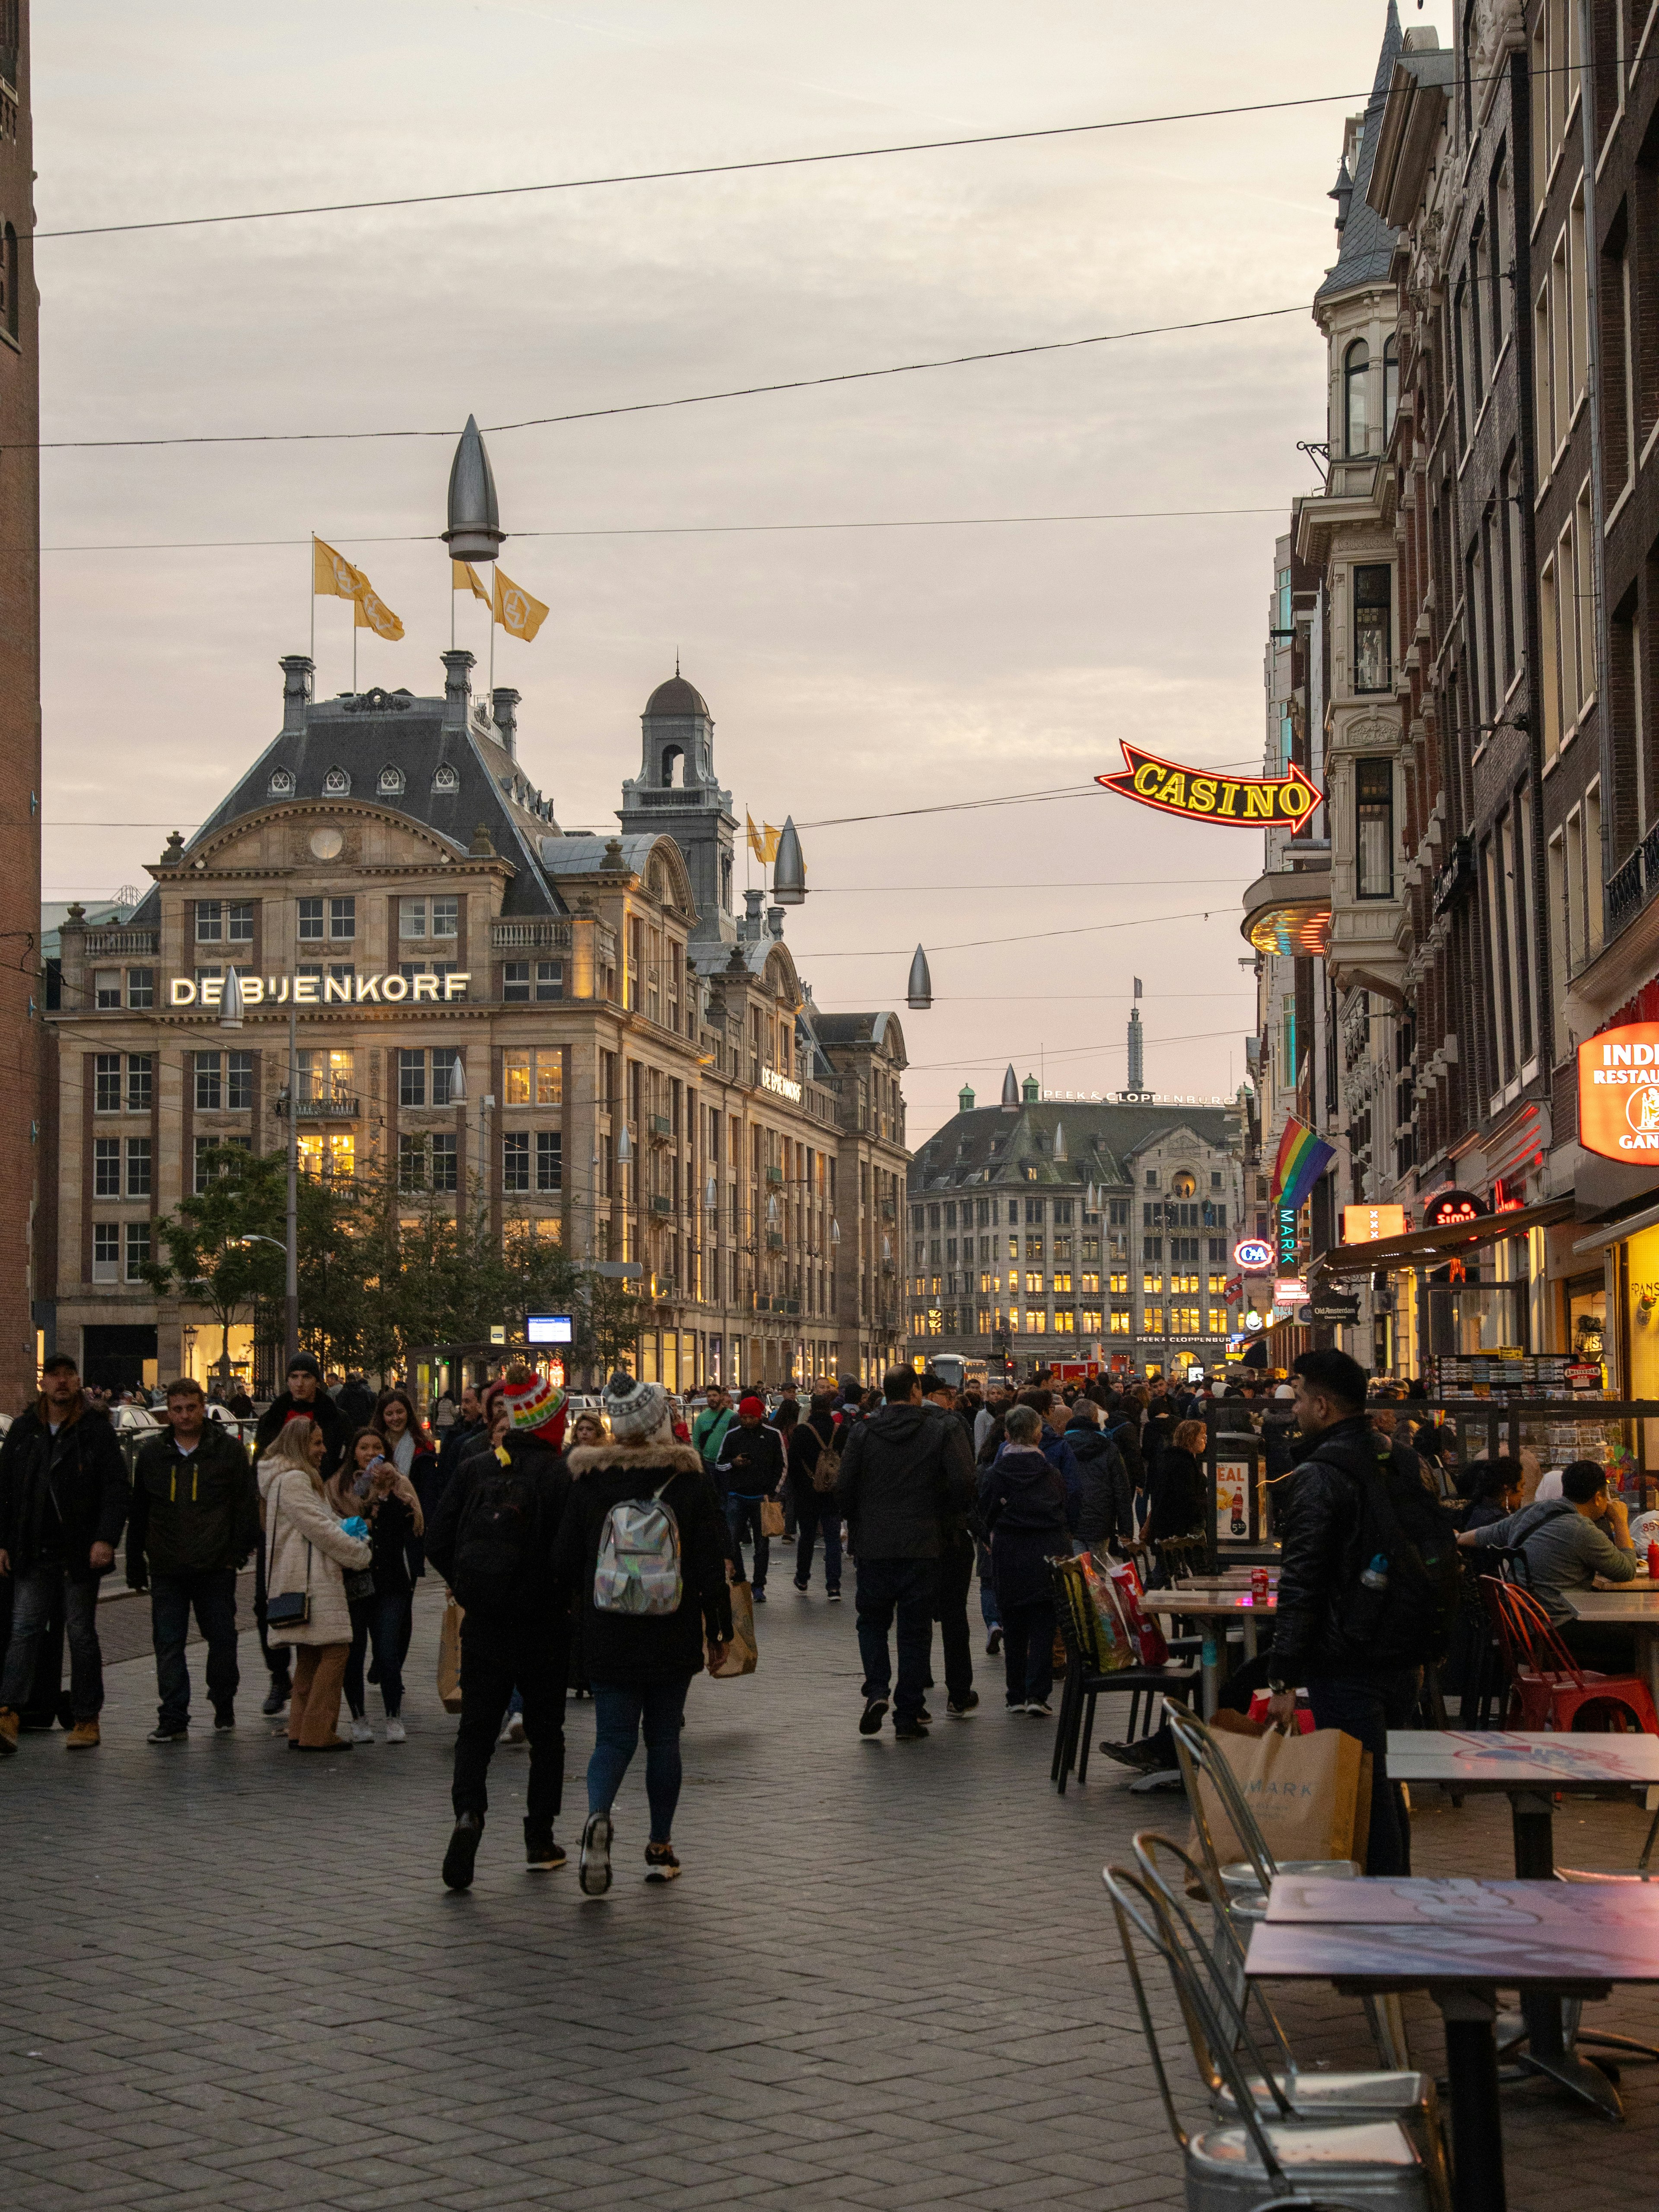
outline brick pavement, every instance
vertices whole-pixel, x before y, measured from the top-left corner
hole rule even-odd
[[[749,1681],[696,1685],[690,1705],[678,1885],[647,1889],[639,1879],[646,1825],[638,1761],[619,1802],[617,1887],[603,1903],[581,1900],[572,1872],[532,1878],[520,1869],[517,1820],[523,1754],[497,1754],[493,1814],[472,1893],[452,1899],[439,1886],[453,1728],[431,1692],[437,1608],[422,1598],[411,1660],[409,1745],[301,1762],[265,1734],[249,1695],[237,1736],[151,1750],[154,1674],[144,1659],[112,1668],[103,1750],[70,1757],[58,1736],[30,1738],[0,1771],[4,2002],[0,2008],[0,2200],[15,2212],[147,2206],[377,2212],[383,2207],[780,2206],[1146,2207],[1181,2203],[1180,2175],[1127,1994],[1097,1874],[1139,1825],[1179,1826],[1172,1801],[1131,1796],[1110,1765],[1060,1802],[1048,1786],[1048,1729],[988,1707],[917,1746],[860,1741],[853,1607],[798,1601],[786,1582],[762,1617],[763,1670]],[[1659,2068],[1627,2069],[1628,2125],[1614,2129],[1533,2087],[1504,2094],[1512,2206],[1519,2212],[1595,2212],[1647,2199],[1659,2136]],[[1420,1871],[1508,1870],[1506,1814],[1479,1801],[1422,1811],[1415,1826]],[[1560,1855],[1604,1866],[1629,1862],[1644,1824],[1636,1813],[1601,1805],[1561,1813]],[[1285,2008],[1304,2057],[1367,2060],[1357,2007],[1326,1993]],[[1659,1994],[1632,1992],[1597,2011],[1659,2042]],[[567,1796],[578,1809],[592,1716],[572,1708]],[[1432,2011],[1411,2002],[1421,2059],[1442,2063]],[[262,1687],[252,1638],[243,1639],[246,1688]]]

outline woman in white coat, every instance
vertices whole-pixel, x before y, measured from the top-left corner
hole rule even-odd
[[[309,1419],[297,1417],[286,1423],[258,1463],[257,1472],[264,1527],[268,1605],[303,1595],[305,1619],[283,1623],[281,1634],[295,1649],[295,1663],[289,1722],[289,1748],[309,1752],[349,1750],[351,1741],[336,1732],[342,1689],[354,1633],[343,1573],[368,1568],[373,1552],[362,1520],[342,1522],[327,1501],[319,1471],[326,1449],[323,1430]]]

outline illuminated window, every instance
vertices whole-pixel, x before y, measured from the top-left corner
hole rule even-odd
[[[1072,1310],[1061,1308],[1055,1310],[1054,1323],[1054,1334],[1075,1334],[1075,1316]]]
[[[1043,1276],[1042,1271],[1028,1271],[1025,1275],[1025,1290],[1028,1296],[1042,1296],[1043,1290]]]
[[[1109,1275],[1109,1288],[1111,1294],[1115,1297],[1127,1297],[1128,1291],[1128,1278],[1127,1271],[1113,1270]]]
[[[1143,1332],[1150,1335],[1162,1336],[1164,1333],[1163,1308],[1157,1305],[1147,1305],[1143,1307]]]
[[[1098,1295],[1101,1288],[1100,1273],[1085,1270],[1081,1275],[1079,1287],[1083,1295]]]
[[[1182,1200],[1192,1199],[1196,1189],[1195,1179],[1190,1171],[1182,1170],[1177,1172],[1172,1179],[1170,1188],[1174,1197]]]
[[[1026,1335],[1047,1334],[1047,1315],[1045,1310],[1039,1309],[1026,1309],[1024,1317],[1024,1332]]]
[[[1224,1274],[1213,1272],[1209,1274],[1207,1285],[1209,1295],[1212,1297],[1220,1297],[1224,1294],[1225,1285],[1225,1279]]]
[[[296,1055],[300,1099],[314,1103],[349,1100],[354,1091],[354,1054],[349,1050],[302,1049]]]
[[[532,1055],[528,1051],[510,1051],[504,1054],[502,1066],[504,1104],[508,1107],[530,1104],[532,1093],[531,1069]]]
[[[299,1164],[304,1172],[334,1181],[349,1180],[355,1174],[355,1135],[351,1133],[301,1133],[298,1139]]]
[[[1044,1250],[1043,1240],[1041,1236],[1033,1237],[1028,1232],[1025,1241],[1025,1256],[1028,1263],[1036,1262],[1039,1263],[1042,1261]]]
[[[1053,1291],[1058,1296],[1069,1296],[1072,1292],[1072,1274],[1070,1269],[1060,1269],[1054,1273],[1052,1282]]]
[[[1008,1249],[1007,1256],[1012,1261],[1017,1261],[1019,1256],[1019,1246],[1018,1237],[1012,1235],[1008,1240]]]
[[[1130,1334],[1131,1316],[1127,1308],[1114,1308],[1109,1316],[1109,1334],[1127,1335]]]
[[[1173,1293],[1191,1295],[1195,1294],[1200,1290],[1200,1280],[1196,1273],[1185,1273],[1170,1275],[1170,1288]]]
[[[1172,1307],[1170,1313],[1170,1323],[1171,1334],[1176,1335],[1198,1335],[1200,1332],[1201,1319],[1200,1309],[1195,1306]]]
[[[1079,1330],[1083,1334],[1099,1335],[1103,1332],[1103,1315],[1102,1310],[1085,1308],[1079,1310]]]
[[[1226,1334],[1226,1313],[1224,1308],[1212,1307],[1208,1313],[1208,1333],[1212,1335],[1222,1335]]]
[[[983,1334],[990,1334],[993,1326],[993,1310],[988,1306],[980,1308],[977,1316],[977,1333]]]
[[[562,1053],[556,1050],[538,1053],[536,1065],[536,1103],[540,1106],[557,1106],[562,1103]]]
[[[1157,1296],[1162,1289],[1161,1276],[1158,1273],[1148,1271],[1143,1274],[1143,1296]]]
[[[995,1291],[999,1286],[997,1278],[988,1272],[981,1272],[979,1279],[979,1289],[981,1295],[988,1295]]]

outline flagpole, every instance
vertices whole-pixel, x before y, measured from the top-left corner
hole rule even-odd
[[[492,574],[492,592],[489,633],[489,680],[493,702],[494,674],[495,629],[496,626],[495,590],[498,586],[499,578]]]
[[[315,636],[315,538],[313,532],[312,535],[310,554],[311,563],[310,590],[310,652],[313,673],[313,696],[315,696],[315,659],[316,656]]]

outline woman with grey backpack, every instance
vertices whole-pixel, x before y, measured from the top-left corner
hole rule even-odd
[[[599,1897],[611,1887],[611,1808],[643,1732],[651,1829],[645,1854],[647,1881],[666,1882],[679,1875],[671,1832],[681,1785],[680,1735],[690,1682],[705,1662],[716,1672],[732,1634],[722,1510],[696,1451],[675,1441],[669,1397],[661,1386],[618,1372],[611,1376],[602,1401],[613,1440],[605,1446],[577,1448],[568,1456],[574,1483],[551,1555],[554,1576],[578,1593],[582,1646],[596,1717],[596,1741],[587,1771],[589,1812],[581,1842],[578,1879],[586,1895]]]

